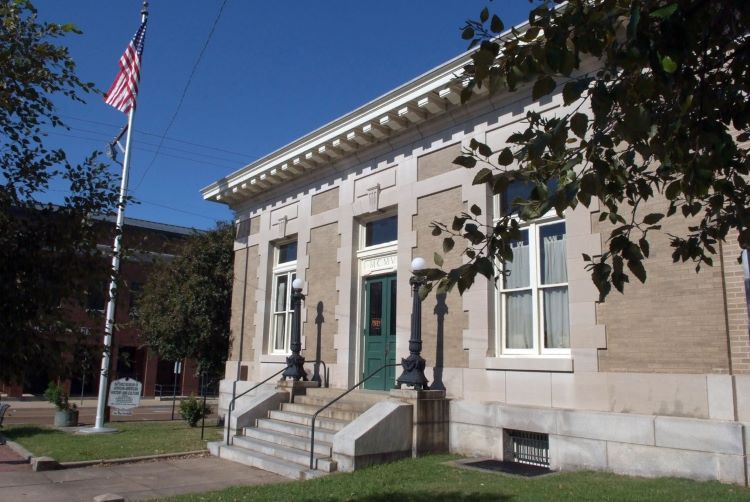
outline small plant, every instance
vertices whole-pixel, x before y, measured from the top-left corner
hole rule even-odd
[[[198,401],[192,394],[188,399],[182,400],[180,404],[180,415],[191,427],[195,427],[200,420],[205,416],[207,416],[212,413],[212,409],[208,404],[204,405],[201,401]]]
[[[69,404],[69,397],[62,386],[51,381],[44,393],[44,397],[60,411],[63,411],[76,408],[76,404]]]

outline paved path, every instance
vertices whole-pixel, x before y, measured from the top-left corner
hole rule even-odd
[[[7,445],[0,445],[0,473],[15,471],[31,471],[30,464]]]
[[[128,500],[142,500],[186,493],[195,493],[221,489],[233,486],[265,484],[288,481],[288,479],[271,473],[213,457],[198,457],[194,458],[154,461],[108,466],[99,466],[43,472],[34,472],[28,469],[22,471],[4,472],[0,470],[0,500],[14,501],[66,502],[91,501],[94,496],[106,493],[115,493],[123,496]]]

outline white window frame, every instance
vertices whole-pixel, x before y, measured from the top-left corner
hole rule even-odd
[[[566,224],[566,239],[568,231],[566,219],[558,217],[553,210],[531,222],[522,222],[518,217],[513,218],[519,222],[520,230],[528,230],[529,238],[530,276],[529,278],[530,288],[523,288],[503,289],[503,279],[499,278],[495,292],[496,332],[497,345],[496,356],[567,356],[571,354],[570,348],[544,348],[543,309],[543,289],[566,286],[569,294],[569,282],[540,285],[541,269],[539,238],[540,229],[546,226],[562,223]],[[506,329],[506,320],[504,304],[504,294],[516,291],[523,291],[531,289],[532,303],[532,338],[533,346],[528,349],[514,349],[506,347],[507,334]],[[500,214],[501,205],[499,197],[495,197],[495,214]],[[494,224],[498,222],[500,218],[494,218]]]
[[[291,323],[292,325],[293,309],[291,300],[292,288],[292,284],[296,276],[297,260],[295,260],[279,264],[281,246],[294,242],[296,241],[288,241],[279,243],[274,246],[274,265],[272,273],[272,289],[270,309],[270,324],[268,347],[268,354],[285,355],[290,353]],[[286,305],[287,309],[284,311],[276,311],[277,300],[278,282],[281,277],[287,277]],[[277,324],[277,320],[283,316],[285,324],[284,345],[283,349],[276,348],[275,339]]]

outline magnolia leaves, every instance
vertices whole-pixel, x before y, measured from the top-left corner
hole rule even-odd
[[[630,280],[646,281],[644,261],[654,252],[648,240],[667,218],[683,216],[692,220],[683,235],[669,235],[673,260],[711,266],[718,244],[736,230],[739,247],[750,248],[750,168],[748,142],[750,138],[750,81],[743,77],[750,72],[745,36],[750,30],[750,19],[744,15],[746,1],[695,2],[621,0],[596,2],[569,0],[565,8],[553,9],[545,1],[531,12],[525,32],[512,29],[501,38],[496,36],[503,25],[485,8],[476,21],[467,21],[462,35],[477,49],[471,54],[471,63],[464,67],[462,101],[476,98],[475,89],[487,87],[489,94],[519,90],[520,95],[508,99],[524,103],[526,115],[513,124],[517,129],[502,142],[488,146],[474,140],[454,162],[473,171],[473,183],[487,185],[487,193],[503,194],[520,182],[534,189],[501,204],[521,219],[532,218],[553,210],[560,216],[579,205],[599,209],[598,218],[606,239],[601,255],[584,257],[602,301],[613,288],[621,292]],[[513,256],[506,239],[512,239],[512,221],[464,213],[437,231],[443,236],[443,252],[463,253],[465,264],[447,272],[435,272],[434,279],[443,287],[469,287],[474,276]],[[564,105],[542,113],[537,105],[557,93]],[[581,66],[583,60],[595,62],[595,66]]]

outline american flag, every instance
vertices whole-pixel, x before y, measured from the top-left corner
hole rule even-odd
[[[140,75],[140,68],[145,36],[146,22],[144,21],[127,47],[119,62],[120,70],[109,90],[107,92],[104,97],[105,102],[111,106],[125,113],[129,113],[135,104]]]

